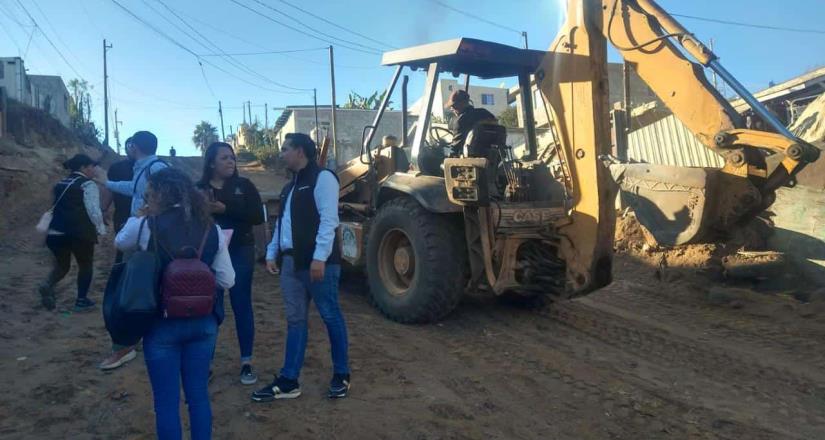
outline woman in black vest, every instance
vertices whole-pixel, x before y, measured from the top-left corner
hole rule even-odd
[[[182,439],[179,409],[179,392],[182,382],[189,413],[192,440],[211,438],[211,410],[208,392],[208,378],[216,341],[218,326],[223,317],[222,297],[217,295],[212,314],[193,318],[158,318],[143,339],[145,360],[153,391],[158,439]],[[192,182],[183,172],[173,168],[165,168],[149,176],[146,194],[148,221],[143,222],[144,217],[131,217],[116,237],[115,246],[122,251],[129,251],[137,248],[154,250],[154,240],[157,240],[158,253],[164,269],[171,261],[169,253],[178,254],[187,247],[198,248],[206,233],[201,260],[211,268],[215,275],[217,285],[221,288],[230,288],[234,283],[234,273],[223,234],[213,223],[205,201]]]
[[[205,154],[203,173],[198,185],[208,199],[208,205],[216,223],[223,229],[233,231],[229,246],[229,252],[236,275],[235,284],[229,291],[240,349],[241,363],[240,382],[245,385],[255,384],[257,377],[251,366],[254,340],[254,318],[251,296],[252,284],[255,261],[255,241],[253,233],[253,226],[261,224],[264,220],[261,199],[257,189],[251,181],[238,175],[234,151],[230,145],[222,142],[215,142],[210,145]]]
[[[76,311],[91,310],[96,303],[87,297],[92,278],[94,249],[98,235],[104,235],[106,231],[100,207],[100,199],[98,187],[91,179],[98,163],[85,154],[77,154],[62,165],[72,173],[56,184],[53,189],[54,200],[53,217],[50,223],[46,244],[55,257],[53,267],[47,279],[39,288],[42,305],[49,310],[54,309],[56,301],[54,287],[69,271],[73,254],[78,265]]]

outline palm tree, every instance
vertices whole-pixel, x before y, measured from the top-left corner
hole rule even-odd
[[[196,147],[200,149],[203,154],[211,143],[218,141],[217,128],[213,126],[207,121],[201,121],[195,128],[192,139],[192,141]]]

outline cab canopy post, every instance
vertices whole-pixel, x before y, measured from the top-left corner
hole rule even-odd
[[[411,162],[415,170],[418,170],[418,156],[427,134],[427,130],[429,126],[430,122],[435,92],[439,74],[439,64],[435,62],[429,64],[424,95],[424,108],[419,109],[419,118],[416,127],[415,136],[411,152]]]

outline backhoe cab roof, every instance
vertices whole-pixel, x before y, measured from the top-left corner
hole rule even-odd
[[[439,62],[439,71],[457,74],[466,74],[483,79],[488,79],[517,76],[526,71],[531,73],[537,70],[547,52],[535,50],[521,49],[507,45],[469,38],[455,39],[402,49],[384,53],[382,60],[382,66],[402,65],[416,69],[427,69],[430,63]]]

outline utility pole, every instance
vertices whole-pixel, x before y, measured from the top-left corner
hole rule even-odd
[[[246,102],[242,103],[243,121],[244,124],[246,124],[246,108],[245,103]]]
[[[315,138],[316,145],[320,145],[320,137],[319,118],[318,114],[317,95],[317,89],[313,88],[314,115],[315,119]]]
[[[108,146],[109,141],[108,106],[109,108],[108,95],[108,85],[107,62],[107,49],[113,48],[111,44],[107,45],[106,38],[103,41],[103,57],[104,79],[104,136],[103,145]]]
[[[120,151],[121,145],[119,135],[119,127],[122,123],[123,122],[118,120],[118,110],[117,107],[114,111],[114,133],[116,141],[116,150],[118,155],[120,155]]]
[[[233,149],[237,148],[236,147],[237,136],[233,130],[233,127],[230,123],[230,131],[232,135],[233,143]]]
[[[528,49],[528,40],[527,33],[526,31],[522,31],[521,34],[524,41],[524,49]]]
[[[271,145],[269,138],[269,135],[267,130],[268,126],[268,105],[269,104],[265,103],[265,113],[264,134],[264,140],[268,147]]]
[[[226,139],[224,127],[224,121],[221,101],[219,101],[219,113],[221,122],[221,126],[222,140],[225,142]]]
[[[331,79],[331,119],[332,141],[332,154],[328,155],[327,168],[334,170],[337,168],[337,142],[336,119],[336,95],[335,84],[334,61],[334,57],[333,46],[329,45],[329,50],[330,71]]]
[[[253,123],[252,113],[251,108],[251,101],[247,101],[248,110],[249,114],[249,124],[252,125]]]

